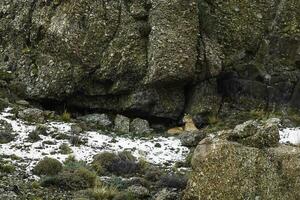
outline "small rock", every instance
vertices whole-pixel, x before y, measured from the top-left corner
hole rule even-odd
[[[141,198],[149,196],[149,190],[146,188],[142,186],[133,185],[131,186],[127,189],[127,190],[135,196]]]
[[[161,148],[161,144],[160,143],[156,143],[154,146],[154,147]]]
[[[48,119],[54,119],[55,117],[55,113],[56,112],[47,110],[43,112],[45,118]]]
[[[154,198],[156,200],[175,200],[179,199],[179,198],[176,192],[168,190],[168,189],[165,188],[163,189],[156,194]]]
[[[0,144],[8,143],[12,141],[13,139],[14,141],[15,135],[12,134],[13,129],[12,128],[11,124],[10,124],[4,120],[0,120]]]
[[[121,115],[117,114],[119,115],[116,115],[114,123],[115,124],[114,129],[116,131],[127,133],[130,131],[130,119],[128,117]]]
[[[90,125],[95,128],[109,128],[111,127],[113,123],[112,122],[108,116],[107,114],[99,114],[95,113],[97,114],[91,114],[80,117],[78,119],[85,121],[88,125]]]
[[[180,139],[183,146],[189,147],[193,147],[197,146],[200,141],[206,137],[206,134],[205,133],[200,131],[195,131],[197,132],[184,132],[184,133],[180,135]]]
[[[17,103],[16,104],[27,107],[28,106],[31,104],[27,101],[25,100],[19,100],[15,102]]]
[[[43,113],[43,111],[39,109],[35,108],[28,108],[22,111],[19,111],[18,116],[23,119],[30,122],[43,123],[45,119]]]
[[[130,125],[130,132],[142,134],[147,134],[152,132],[152,129],[150,129],[149,122],[147,120],[139,119],[141,118],[137,118],[133,120]]]
[[[279,121],[281,120],[274,118],[273,119],[269,119],[265,121],[256,121],[252,120],[244,122],[244,123],[236,126],[233,131],[230,131],[227,137],[228,140],[238,142],[244,145],[259,148],[274,147],[278,146],[280,138],[278,126]]]
[[[72,126],[71,124],[71,131],[72,133],[77,135],[81,133],[82,133],[83,129],[78,125],[77,124],[73,124]]]

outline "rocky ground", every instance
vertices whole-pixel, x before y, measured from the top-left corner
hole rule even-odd
[[[65,112],[58,116],[55,112],[35,108],[25,101],[21,100],[13,104],[7,102],[0,114],[1,129],[0,133],[1,177],[0,188],[4,191],[0,198],[11,199],[131,199],[154,199],[158,200],[177,199],[195,199],[199,194],[194,192],[205,190],[200,194],[206,196],[214,195],[213,191],[216,186],[208,187],[213,181],[210,173],[219,174],[210,167],[226,167],[220,162],[209,164],[215,159],[214,154],[227,162],[228,156],[232,156],[233,162],[240,157],[244,160],[251,159],[263,168],[270,155],[279,156],[271,159],[279,160],[288,157],[292,154],[297,156],[300,135],[300,131],[291,120],[281,118],[266,118],[247,121],[231,129],[220,121],[216,122],[200,131],[182,132],[176,135],[168,135],[166,130],[151,128],[149,122],[140,118],[132,119],[122,115],[92,114],[84,115],[72,118],[70,113]],[[222,173],[218,179],[220,181],[229,176],[234,180],[237,175],[240,180],[244,174],[237,171],[235,175],[226,175]],[[279,185],[281,180],[275,166],[272,172]],[[248,166],[243,162],[247,170],[255,170],[257,166]],[[258,181],[246,176],[245,181]],[[188,177],[190,177],[186,191],[182,193],[185,188]],[[275,161],[268,160],[272,163],[265,167],[272,167]],[[205,177],[198,177],[202,172],[207,173]],[[273,177],[263,173],[258,176]],[[218,153],[219,145],[222,152],[224,148],[225,152]],[[236,150],[244,153],[235,155]],[[246,190],[248,194],[252,197],[251,191]],[[206,185],[200,184],[204,181],[208,181]],[[238,167],[233,170],[243,170]],[[269,156],[264,155],[266,150]],[[268,180],[263,184],[269,184]],[[202,164],[202,159],[206,160]]]
[[[174,0],[170,1],[154,0],[0,0],[0,199],[123,199],[187,200],[206,199],[300,199],[299,173],[300,91],[300,0],[213,0]],[[189,116],[190,129],[185,129],[185,116]]]
[[[131,119],[121,115],[116,115],[114,119],[106,114],[89,114],[74,119],[66,112],[59,116],[53,112],[40,110],[31,106],[25,101],[20,101],[19,104],[6,104],[12,107],[5,107],[0,115],[1,129],[0,137],[1,141],[0,147],[1,161],[1,189],[8,192],[2,194],[1,198],[12,199],[79,199],[79,197],[91,199],[112,199],[119,191],[128,194],[132,193],[133,197],[119,197],[122,198],[145,199],[160,198],[165,195],[174,198],[179,198],[186,182],[185,176],[190,170],[186,160],[189,155],[190,150],[187,146],[195,141],[188,138],[187,136],[183,139],[154,131],[149,125],[148,121],[137,118]],[[45,187],[44,181],[50,174],[35,174],[35,168],[42,159],[53,159],[65,166],[69,159],[74,159],[73,164],[89,169],[91,173],[95,173],[95,180],[105,185],[100,187],[112,192],[112,197],[105,197],[105,194],[98,194],[100,197],[93,197],[78,193],[74,191],[94,188],[94,183],[86,187],[52,186]],[[108,154],[109,158],[103,158],[104,162],[122,152],[128,154],[130,158],[122,162],[117,159],[113,161],[114,166],[112,172],[98,172],[102,164],[98,164],[96,168],[92,167],[97,155]],[[85,180],[79,180],[74,183],[80,183]],[[134,193],[144,192],[139,196]]]

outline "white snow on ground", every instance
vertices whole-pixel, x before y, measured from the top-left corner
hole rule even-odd
[[[184,160],[189,152],[188,148],[182,146],[180,140],[174,137],[157,137],[150,139],[143,138],[133,139],[117,136],[112,133],[112,135],[105,135],[98,132],[86,132],[82,135],[82,139],[88,140],[85,145],[75,146],[71,146],[68,140],[58,140],[51,137],[51,134],[48,136],[39,135],[43,139],[35,143],[27,142],[28,134],[35,129],[36,125],[29,124],[19,119],[14,119],[10,117],[13,115],[8,112],[12,109],[7,108],[4,112],[0,113],[0,120],[4,120],[12,125],[14,134],[16,134],[15,140],[6,144],[0,144],[0,154],[11,155],[15,155],[26,160],[27,169],[29,170],[41,159],[46,156],[58,159],[63,162],[69,155],[64,155],[59,152],[59,146],[64,143],[68,143],[73,151],[70,155],[74,155],[78,159],[90,162],[95,154],[106,151],[115,152],[119,152],[124,150],[128,150],[132,152],[132,154],[138,158],[142,158],[154,164],[162,164],[167,163],[174,164],[175,162]],[[45,124],[48,128],[50,132],[63,133],[71,135],[71,123],[55,122],[50,122]],[[54,144],[45,144],[45,141],[52,141]],[[161,147],[154,147],[158,142]]]
[[[286,128],[280,131],[280,143],[290,143],[296,145],[300,145],[300,129],[299,127],[297,128]]]

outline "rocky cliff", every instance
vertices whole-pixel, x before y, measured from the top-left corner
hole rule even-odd
[[[2,88],[9,88],[12,93],[27,99],[39,102],[46,105],[50,102],[62,103],[79,108],[132,114],[152,118],[178,119],[185,112],[196,114],[227,111],[235,104],[239,108],[270,107],[273,103],[299,108],[299,96],[300,40],[299,36],[300,4],[298,0],[273,0],[267,1],[245,0],[241,1],[233,0],[224,1],[218,0],[173,0],[169,1],[151,0],[80,0],[76,1],[64,0],[1,0],[0,5],[0,54],[1,82]]]

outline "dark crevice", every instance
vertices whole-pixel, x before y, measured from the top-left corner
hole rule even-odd
[[[32,47],[31,34],[32,24],[33,26],[32,21],[32,19],[35,8],[36,8],[37,0],[33,0],[30,5],[30,7],[28,13],[28,17],[27,22],[25,27],[25,31],[27,31],[26,37],[25,39],[25,43],[27,47]]]
[[[106,109],[95,109],[83,107],[76,106],[69,104],[69,103],[67,99],[60,101],[55,100],[51,99],[41,99],[39,100],[29,100],[33,106],[42,107],[40,108],[47,110],[55,111],[57,114],[61,114],[65,111],[71,113],[72,117],[73,118],[77,118],[77,117],[89,114],[98,113],[102,114],[103,113],[107,114],[111,116],[115,116],[116,114],[120,114],[130,118],[131,119],[137,118],[141,118],[147,120],[151,125],[154,124],[159,124],[168,127],[175,126],[173,125],[178,124],[178,121],[167,118],[153,116],[149,115],[149,113],[136,110],[133,109],[125,111],[118,111]]]

